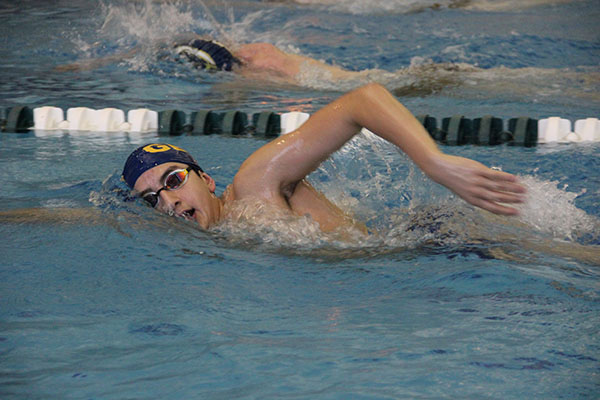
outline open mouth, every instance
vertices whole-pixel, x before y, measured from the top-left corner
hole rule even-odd
[[[184,218],[189,221],[194,221],[195,219],[195,211],[194,209],[190,209],[185,211],[180,215]]]

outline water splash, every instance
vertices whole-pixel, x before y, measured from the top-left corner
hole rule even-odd
[[[517,208],[520,210],[519,220],[540,232],[549,234],[554,238],[564,240],[575,241],[589,234],[597,238],[600,233],[600,221],[593,216],[589,215],[575,206],[574,202],[576,198],[586,192],[576,193],[566,191],[567,187],[559,188],[558,182],[541,180],[531,176],[524,176],[519,178],[527,190],[527,201]]]
[[[143,45],[154,45],[171,39],[179,34],[196,30],[209,30],[213,28],[207,20],[194,15],[189,3],[176,2],[156,2],[147,0],[140,2],[120,2],[102,3],[103,13],[105,14],[104,21],[99,31],[100,37],[116,42],[120,46]]]
[[[203,0],[181,1],[160,1],[144,0],[134,2],[122,1],[101,2],[102,24],[94,36],[97,40],[93,43],[87,43],[77,36],[72,40],[82,56],[93,59],[101,59],[126,65],[132,71],[156,73],[160,75],[183,77],[196,76],[191,65],[176,63],[179,59],[172,50],[174,44],[188,41],[193,38],[202,37],[213,39],[223,43],[233,49],[241,43],[259,41],[270,42],[289,52],[298,52],[284,32],[285,27],[256,35],[253,29],[253,25],[267,23],[274,10],[261,10],[244,15],[239,21],[235,18],[233,5],[223,1],[221,4],[208,6]]]
[[[96,207],[103,209],[127,209],[134,199],[130,194],[130,189],[126,187],[118,172],[116,172],[103,179],[100,190],[94,190],[89,193],[88,201]]]
[[[182,39],[187,39],[195,35],[213,38],[229,46],[234,46],[240,43],[261,41],[270,42],[291,51],[298,50],[290,46],[291,42],[285,33],[286,25],[260,34],[254,32],[254,25],[261,25],[269,22],[269,18],[276,14],[276,10],[268,9],[248,13],[237,19],[234,13],[233,5],[223,1],[217,6],[208,6],[203,0],[181,1],[160,1],[145,0],[136,2],[118,2],[102,3],[104,21],[98,33],[99,37],[124,48],[135,46],[155,47]],[[218,18],[214,13],[218,11]]]

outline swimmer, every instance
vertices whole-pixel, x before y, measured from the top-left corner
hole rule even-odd
[[[287,53],[268,43],[255,43],[245,44],[229,47],[217,41],[208,39],[195,37],[191,39],[178,39],[172,46],[173,53],[181,59],[190,63],[199,70],[234,72],[247,77],[261,77],[278,78],[283,81],[293,83],[298,83],[298,77],[302,68],[315,67],[327,73],[334,80],[354,77],[358,72],[350,71],[304,56]],[[84,60],[69,64],[57,66],[55,70],[61,72],[73,72],[90,70],[133,57],[141,49],[135,48],[129,51],[97,59]]]
[[[215,193],[216,183],[185,150],[166,144],[149,144],[138,148],[128,157],[123,170],[123,179],[133,192],[159,211],[196,222],[202,229],[208,229],[228,217],[228,211],[233,201],[246,200],[267,203],[287,212],[302,216],[308,216],[318,223],[321,230],[327,232],[351,226],[367,231],[311,186],[306,177],[364,127],[401,149],[434,181],[443,185],[473,205],[500,215],[515,215],[518,211],[510,205],[523,202],[525,189],[513,175],[488,168],[476,161],[442,153],[419,122],[381,85],[372,83],[351,91],[315,113],[298,129],[276,139],[260,148],[244,161],[232,182],[218,198]]]
[[[345,92],[370,82],[376,82],[388,87],[397,97],[428,96],[444,92],[451,96],[470,96],[469,91],[475,91],[478,98],[482,96],[491,98],[506,97],[522,99],[531,97],[533,93],[554,93],[593,101],[597,100],[596,92],[588,89],[597,87],[598,76],[593,72],[528,67],[515,69],[503,67],[483,68],[470,64],[450,62],[436,63],[427,60],[417,61],[394,71],[379,69],[350,70],[305,56],[286,52],[269,43],[224,44],[210,38],[187,33],[153,42],[153,46],[141,45],[130,50],[99,58],[89,59],[55,67],[56,72],[74,72],[90,70],[114,63],[132,60],[134,65],[147,62],[146,57],[158,57],[164,60],[187,62],[200,71],[220,71],[244,78],[244,85],[271,83]],[[587,87],[583,89],[571,82],[586,82]],[[148,52],[141,60],[135,60],[136,54]]]

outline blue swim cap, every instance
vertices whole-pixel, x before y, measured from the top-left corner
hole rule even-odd
[[[191,155],[181,148],[168,144],[158,144],[154,143],[145,145],[140,147],[131,153],[126,162],[123,170],[122,177],[130,188],[133,188],[138,178],[146,171],[156,166],[169,162],[176,162],[183,163],[196,168],[201,172],[202,170],[191,156]]]
[[[240,61],[223,45],[215,41],[196,39],[187,43],[175,45],[175,49],[176,53],[186,58],[196,66],[196,68],[210,70],[218,70],[231,71],[235,64],[240,64]]]

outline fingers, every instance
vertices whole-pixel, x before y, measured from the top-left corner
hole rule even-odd
[[[526,192],[526,188],[517,182],[512,182],[494,181],[487,179],[482,179],[481,186],[487,190],[495,192],[509,193],[517,195],[520,197]]]
[[[516,193],[525,193],[526,191],[525,187],[520,184],[517,177],[511,174],[505,172],[493,170],[486,168],[481,172],[481,177],[485,178],[484,185],[490,190],[509,192]]]
[[[476,196],[481,199],[484,200],[499,203],[508,203],[515,204],[524,202],[524,198],[521,194],[517,194],[505,192],[500,192],[485,190],[481,190]]]
[[[520,201],[505,201],[495,200],[500,196],[495,195],[491,196],[476,196],[468,198],[467,197],[463,198],[469,203],[475,206],[499,215],[515,215],[519,214],[519,210],[515,208],[509,206],[506,204],[513,204],[522,202]]]
[[[447,187],[471,204],[496,214],[505,215],[515,215],[520,212],[509,205],[525,202],[526,188],[520,184],[517,177],[505,172],[491,169],[478,162],[460,157],[443,155],[440,159],[442,163],[433,179]]]
[[[526,191],[525,187],[520,184],[515,176],[504,172],[491,170],[483,170],[480,179],[477,180],[476,189],[472,191],[472,195],[471,204],[496,214],[505,215],[516,215],[520,212],[512,207],[507,206],[506,204],[517,204],[522,203],[526,200],[524,194]]]
[[[482,199],[478,199],[470,203],[478,207],[486,210],[495,214],[502,215],[510,216],[519,214],[518,210],[514,208],[505,206],[494,202]]]

